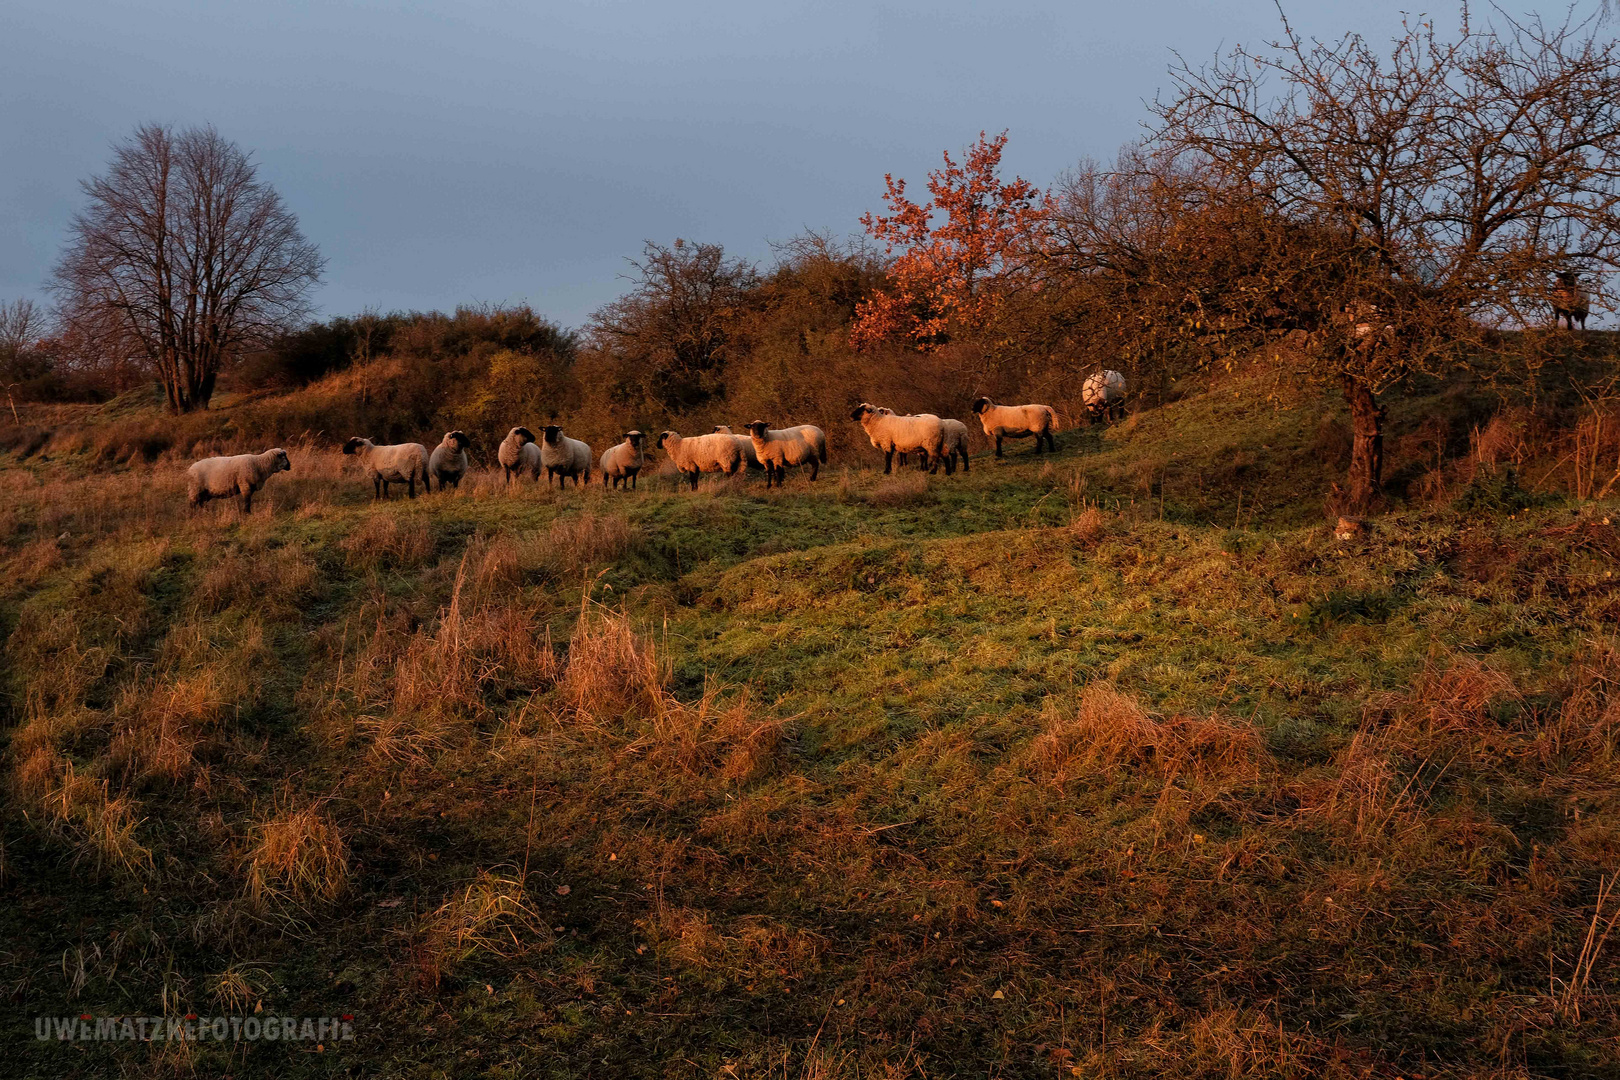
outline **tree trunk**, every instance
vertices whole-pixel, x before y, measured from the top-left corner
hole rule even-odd
[[[1371,510],[1381,495],[1381,477],[1384,410],[1366,384],[1347,377],[1344,383],[1344,394],[1351,412],[1353,443],[1347,479],[1350,511],[1364,514]]]

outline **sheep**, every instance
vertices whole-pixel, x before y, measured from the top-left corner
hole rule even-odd
[[[506,484],[510,485],[515,477],[527,472],[531,479],[537,479],[541,470],[541,453],[532,432],[525,427],[519,426],[511,429],[497,449],[497,458],[502,467]]]
[[[407,482],[410,498],[416,498],[416,479],[421,478],[425,488],[428,483],[428,450],[420,443],[409,443],[379,446],[369,438],[353,437],[344,445],[343,454],[358,456],[364,469],[371,473],[374,483],[374,498],[387,498],[389,482]]]
[[[767,489],[771,486],[773,478],[779,488],[784,481],[786,467],[807,464],[811,467],[811,482],[817,478],[820,464],[827,462],[826,440],[824,432],[814,425],[801,425],[785,429],[772,430],[765,421],[754,421],[748,425],[753,450],[767,472]]]
[[[1056,412],[1051,406],[1037,404],[1010,406],[997,405],[987,397],[977,397],[972,403],[972,410],[980,419],[985,434],[995,440],[995,458],[1002,458],[1002,439],[1035,436],[1037,453],[1042,453],[1043,441],[1054,453],[1056,448],[1053,433],[1057,426]]]
[[[678,470],[686,476],[692,490],[696,490],[699,474],[703,472],[718,472],[733,476],[742,469],[744,459],[736,436],[719,432],[684,438],[678,432],[666,430],[659,435],[656,445],[666,451]]]
[[[1083,405],[1091,420],[1117,418],[1123,414],[1126,381],[1124,376],[1115,370],[1105,369],[1087,376],[1082,386],[1081,396]]]
[[[272,448],[262,453],[206,458],[193,463],[187,471],[189,504],[194,511],[212,499],[239,496],[242,513],[251,513],[252,496],[274,473],[292,469],[287,453],[282,448]]]
[[[970,470],[968,444],[969,440],[969,430],[965,424],[958,420],[946,418],[941,420],[946,436],[947,468],[948,475],[952,472],[951,464],[956,454],[961,457],[961,467],[965,473]]]
[[[1588,294],[1578,286],[1578,274],[1573,271],[1562,271],[1557,274],[1558,285],[1553,295],[1554,328],[1558,328],[1560,319],[1564,319],[1569,330],[1574,331],[1578,322],[1583,333],[1590,306]]]
[[[730,435],[735,439],[743,455],[744,465],[748,471],[759,471],[764,468],[757,457],[751,437],[747,435],[735,435],[727,424],[715,425],[714,432]]]
[[[964,471],[970,470],[968,450],[968,429],[964,424],[953,419],[940,419],[941,424],[946,433],[945,448],[945,464],[947,475],[954,475],[956,455],[960,454]],[[908,464],[908,454],[902,451],[898,455],[898,464],[903,467]],[[895,415],[891,409],[880,408],[876,411],[881,415]],[[939,419],[933,414],[915,414],[921,417]],[[874,446],[878,446],[878,441],[874,437],[873,442]],[[926,458],[919,467],[927,465]]]
[[[447,485],[459,490],[459,483],[468,469],[468,460],[466,449],[470,444],[469,438],[460,430],[447,432],[439,445],[432,450],[429,458],[428,473],[431,478],[437,479],[440,492]]]
[[[894,453],[919,452],[923,455],[923,464],[932,473],[936,472],[944,454],[945,436],[943,424],[938,417],[928,414],[913,416],[901,416],[863,402],[851,412],[851,419],[860,423],[875,447],[885,452],[885,474],[892,473]]]
[[[610,479],[614,488],[618,487],[621,481],[629,488],[634,490],[638,474],[646,460],[643,448],[644,434],[638,430],[630,430],[622,436],[624,441],[609,448],[601,455],[599,467],[604,487],[608,486]]]
[[[540,449],[541,464],[545,468],[548,486],[555,476],[560,489],[568,478],[572,477],[578,487],[582,479],[588,483],[593,459],[593,452],[588,444],[563,435],[560,426],[550,425],[544,429]]]

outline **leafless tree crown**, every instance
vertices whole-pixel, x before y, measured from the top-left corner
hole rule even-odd
[[[54,283],[70,319],[93,330],[105,346],[140,356],[151,365],[166,389],[170,408],[177,412],[207,407],[222,365],[243,349],[308,315],[307,292],[318,281],[323,262],[275,191],[260,181],[247,154],[209,126],[176,131],[161,125],[145,125],[117,147],[107,172],[83,184],[90,205],[73,220],[70,241],[56,270]]]

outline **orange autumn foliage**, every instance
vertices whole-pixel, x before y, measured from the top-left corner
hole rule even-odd
[[[906,181],[886,174],[888,215],[864,214],[862,224],[871,236],[883,242],[889,255],[899,252],[890,270],[892,288],[879,290],[858,305],[850,341],[857,350],[884,341],[901,341],[923,351],[989,327],[1007,298],[1018,289],[1038,287],[1032,271],[1055,205],[1051,197],[1018,176],[1004,183],[997,175],[1008,134],[1004,131],[991,140],[983,132],[958,163],[946,151],[943,168],[929,172],[929,201],[919,204],[906,197]]]

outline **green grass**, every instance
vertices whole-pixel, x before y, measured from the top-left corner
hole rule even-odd
[[[1620,725],[1616,505],[1400,506],[1358,541],[1335,541],[1323,519],[1325,399],[1275,410],[1240,382],[1107,429],[1070,432],[1053,460],[1019,446],[956,477],[876,476],[865,441],[836,430],[833,469],[768,494],[756,480],[710,481],[694,495],[659,477],[635,493],[479,494],[378,505],[313,459],[272,482],[255,517],[182,514],[174,467],[109,469],[59,457],[6,470],[4,627],[7,689],[0,1024],[16,1075],[763,1076],[1590,1076],[1620,1069],[1610,946],[1580,975],[1601,881],[1620,867]],[[358,1040],[334,1045],[61,1045],[33,1040],[33,1016],[252,1013],[355,1016]],[[1397,434],[1449,405],[1436,397],[1396,405]]]

